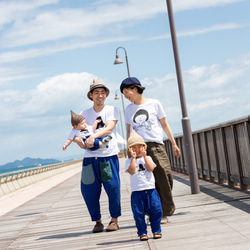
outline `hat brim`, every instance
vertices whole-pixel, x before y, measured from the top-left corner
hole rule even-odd
[[[145,89],[145,87],[143,87],[140,85],[135,84],[127,85],[126,86],[122,84],[121,84],[120,88],[120,92],[123,93],[123,89],[126,88],[136,87],[141,90],[144,91]]]
[[[131,144],[126,147],[129,148],[135,145],[146,145],[146,143],[144,142],[135,142]]]
[[[92,102],[93,100],[90,96],[90,94],[94,89],[99,88],[104,88],[106,92],[106,96],[107,98],[110,92],[109,89],[105,86],[104,86],[102,84],[94,86],[88,93],[87,96]]]

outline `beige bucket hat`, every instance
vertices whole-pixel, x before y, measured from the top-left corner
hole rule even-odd
[[[128,139],[127,147],[129,148],[133,146],[134,145],[138,144],[142,145],[146,145],[146,143],[145,143],[143,138],[139,135],[132,129],[132,130]]]

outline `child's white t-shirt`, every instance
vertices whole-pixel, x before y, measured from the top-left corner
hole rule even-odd
[[[91,135],[93,134],[93,131],[91,126],[87,126],[87,128],[83,130],[72,129],[72,130],[69,135],[68,138],[68,139],[73,140],[75,136],[76,137],[81,137]]]
[[[145,165],[145,161],[143,157],[140,158],[136,159],[135,158],[136,164],[136,169],[134,174],[132,176],[130,173],[130,179],[131,191],[140,191],[150,189],[154,189],[155,187],[155,179],[153,173],[148,171]],[[126,160],[125,165],[125,171],[126,173],[130,165],[132,158],[130,158]],[[156,164],[155,164],[150,156],[147,156],[149,159],[154,165],[156,168]]]

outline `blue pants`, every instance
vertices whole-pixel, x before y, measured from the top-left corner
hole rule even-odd
[[[91,148],[87,148],[92,151],[95,150],[99,149],[100,148],[99,143],[101,141],[106,137],[101,137],[94,140],[94,146]],[[86,140],[87,139],[91,136],[89,135],[84,137],[86,137],[87,138],[82,140],[85,142]]]
[[[138,235],[147,234],[147,226],[145,220],[145,214],[147,213],[149,216],[149,221],[150,219],[152,233],[156,232],[161,233],[161,226],[160,224],[162,216],[162,209],[160,199],[156,189],[149,189],[151,190],[136,191],[132,192],[131,197],[131,205],[135,222],[136,222],[137,232]]]
[[[101,193],[102,188],[102,184],[107,194],[109,202],[109,210],[111,218],[116,218],[121,215],[120,194],[120,185],[119,168],[119,164],[118,155],[107,157],[100,157],[84,158],[83,161],[81,183],[81,191],[91,217],[92,221],[96,221],[101,219],[100,207],[100,203],[99,201]]]

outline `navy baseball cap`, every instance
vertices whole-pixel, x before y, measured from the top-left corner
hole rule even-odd
[[[134,85],[143,90],[146,88],[142,87],[140,81],[135,77],[130,77],[125,79],[124,79],[121,84],[120,86],[120,90],[122,94],[123,92],[122,93],[123,89],[128,87]]]

